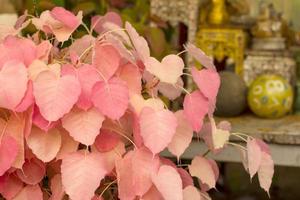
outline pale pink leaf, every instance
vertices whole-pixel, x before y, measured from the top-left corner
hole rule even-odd
[[[177,119],[178,126],[177,126],[175,135],[173,137],[171,143],[168,144],[168,149],[173,155],[177,156],[177,160],[182,155],[191,142],[193,137],[193,130],[189,123],[187,121],[184,115],[182,110],[180,110],[176,112],[175,115]]]
[[[24,96],[21,101],[17,106],[15,109],[16,112],[23,112],[27,110],[34,102],[33,89],[33,84],[31,80],[29,80],[27,84],[27,89]]]
[[[211,126],[212,134],[211,132],[213,148],[216,149],[220,149],[224,147],[229,140],[230,134],[231,133],[227,130],[220,129],[216,126],[215,121],[211,116],[210,118]]]
[[[256,174],[259,169],[261,162],[262,158],[262,154],[261,150],[259,146],[256,142],[255,140],[248,138],[247,143],[247,151],[248,165],[249,173],[251,178]]]
[[[33,81],[35,81],[38,76],[41,72],[47,71],[51,71],[56,74],[57,77],[59,77],[61,72],[61,65],[57,63],[53,64],[47,65],[43,62],[40,60],[34,60],[29,66],[28,70],[28,74],[29,78]]]
[[[262,152],[261,161],[261,163],[258,172],[258,177],[260,185],[268,194],[270,197],[269,193],[269,189],[271,185],[273,176],[274,174],[274,163],[271,157],[272,156],[265,152]]]
[[[11,114],[11,115],[7,123],[8,123],[6,129],[5,135],[14,138],[17,143],[18,147],[18,153],[12,166],[21,169],[24,162],[24,139],[25,135],[24,135],[26,124],[26,114],[24,113],[20,113],[16,115],[15,114]]]
[[[66,75],[62,77],[57,77],[53,72],[47,71],[39,74],[34,83],[34,90],[33,90],[36,101],[42,115],[46,120],[51,121],[55,121],[62,117],[65,114],[69,112],[78,99],[80,92],[80,85],[78,81],[75,77],[70,75]]]
[[[153,57],[148,58],[145,63],[146,70],[160,79],[160,81],[171,84],[176,84],[183,72],[184,64],[183,59],[176,55],[171,54],[163,58],[161,62],[160,62]]]
[[[12,200],[43,200],[43,194],[39,185],[28,185],[24,187]]]
[[[210,188],[215,188],[216,182],[216,178],[215,173],[213,167],[210,163],[206,158],[200,156],[196,156],[192,161],[191,165],[189,165],[189,171],[192,176],[196,177],[200,180],[202,184],[206,184],[210,190]]]
[[[9,136],[4,136],[0,141],[0,176],[1,176],[11,167],[15,160],[17,156],[18,152],[18,145],[16,141],[13,137]],[[1,132],[3,131],[2,129]]]
[[[78,56],[80,56],[84,53],[83,57],[81,58],[83,59],[85,63],[87,63],[91,64],[92,62],[92,55],[93,51],[91,50],[88,51],[89,48],[91,48],[95,41],[95,39],[93,36],[89,35],[84,35],[84,36],[80,38],[75,40],[71,45],[69,48],[70,55],[72,51],[74,53]],[[80,68],[79,69],[80,71]]]
[[[62,144],[61,143],[61,137],[60,132],[56,129],[52,129],[47,132],[45,132],[39,128],[33,127],[31,132],[29,136],[26,141],[28,146],[37,157],[38,158],[44,162],[48,162],[54,159],[56,156]]]
[[[101,16],[97,15],[93,17],[92,16],[91,22],[92,28],[99,34],[107,30],[105,28],[105,23],[110,22],[108,23],[112,23],[119,27],[123,26],[122,25],[122,21],[121,16],[114,12],[108,12],[103,16]]]
[[[129,22],[126,22],[125,24],[125,28],[132,42],[137,54],[138,58],[139,59],[144,62],[150,57],[150,50],[146,40],[137,33],[137,32],[132,26]]]
[[[211,69],[215,69],[214,62],[213,64],[213,59],[209,57],[200,49],[195,46],[196,45],[191,44],[187,44],[187,46],[185,47],[189,54],[193,57],[199,62],[206,68]]]
[[[147,147],[151,150],[153,154],[156,154],[160,152],[165,148],[166,148],[171,141],[176,131],[177,124],[177,120],[175,116],[171,111],[167,110],[161,110],[157,111],[152,109],[153,108],[145,107],[142,111],[140,115],[140,123],[141,135],[143,139],[145,146]]]
[[[99,152],[105,152],[110,151],[116,147],[120,141],[121,140],[119,135],[116,133],[112,131],[105,129],[101,129],[100,134],[96,137],[95,142],[95,146]]]
[[[124,114],[128,106],[129,100],[129,94],[127,84],[123,81],[117,78],[113,78],[106,82],[98,82],[94,85],[92,95],[92,101],[96,108],[98,108],[100,111],[102,113],[111,119],[114,120],[120,119]]]
[[[164,198],[166,200],[183,200],[183,196],[182,183],[180,176],[176,170],[172,167],[166,165],[162,165],[159,169],[158,173],[152,176],[153,183],[160,192]]]
[[[38,107],[36,106],[38,105],[34,105],[33,111],[32,122],[35,125],[41,129],[45,131],[47,131],[51,129],[56,127],[59,123],[59,121],[52,122],[48,121],[42,116]]]
[[[76,152],[78,148],[79,144],[79,142],[75,141],[69,134],[65,129],[60,129],[61,137],[61,142],[62,144],[58,153],[57,154],[56,159],[62,159],[67,155],[70,153]]]
[[[187,94],[184,99],[183,106],[184,110],[184,114],[186,118],[192,127],[194,131],[199,132],[201,129],[203,124],[203,120],[204,118],[208,112],[208,107],[209,103],[207,98],[198,90],[197,90],[190,94]]]
[[[62,183],[65,189],[65,191],[69,196],[72,200],[82,200],[91,199],[94,195],[95,191],[100,184],[100,182],[104,177],[107,172],[104,168],[104,166],[102,157],[99,153],[78,152],[67,155],[63,160],[61,166],[62,178]]]
[[[200,70],[200,71],[195,68],[192,68],[191,72],[194,80],[198,87],[205,97],[207,97],[210,101],[214,101],[217,95],[219,87],[220,87],[220,79],[219,75],[215,70],[209,69],[204,69]]]
[[[132,94],[140,94],[142,89],[141,82],[142,77],[140,72],[139,71],[138,67],[130,63],[127,63],[127,64],[120,67],[119,77],[128,84],[129,92],[132,96]]]
[[[180,77],[177,81],[176,86],[174,86],[174,85],[162,82],[159,83],[157,87],[158,87],[159,92],[166,97],[171,100],[174,100],[180,96],[182,92],[182,89],[179,87],[183,87],[184,85],[182,78]]]
[[[23,164],[22,169],[18,169],[16,172],[19,178],[24,182],[28,184],[33,185],[38,184],[43,178],[46,172],[45,166],[44,163],[39,160],[35,158],[30,158],[32,159],[26,159],[25,163]]]
[[[50,186],[52,194],[50,198],[48,199],[51,200],[62,200],[63,197],[65,193],[64,190],[62,183],[62,181],[61,174],[57,174],[51,179],[51,183]]]
[[[186,187],[185,187],[183,191],[183,200],[200,200],[202,199],[200,193],[197,188],[191,185]]]
[[[62,125],[76,141],[86,145],[90,145],[94,143],[95,139],[99,133],[101,127],[104,120],[104,116],[96,109],[92,108],[87,111],[81,110],[77,108],[74,108],[67,114],[62,118]]]
[[[93,65],[98,71],[101,75],[103,79],[108,80],[113,76],[119,67],[120,63],[121,57],[118,51],[111,45],[107,44],[103,44],[99,42],[95,44],[93,55]]]
[[[15,108],[21,101],[24,96],[27,89],[27,81],[28,83],[27,72],[26,67],[21,63],[15,61],[11,61],[6,63],[5,63],[0,72],[0,107],[6,108],[12,110],[16,109]]]
[[[48,62],[50,52],[51,52],[53,46],[52,45],[49,40],[45,40],[41,42],[37,47],[37,57],[38,59],[43,61]]]
[[[96,82],[101,81],[102,79],[100,75],[98,74],[96,69],[90,65],[82,65],[78,70],[78,77],[81,87],[81,93],[78,100],[77,105],[78,107],[82,109],[87,110],[92,106],[91,97],[92,89]]]
[[[155,110],[160,110],[164,109],[164,103],[158,98],[150,98],[146,100],[144,99],[142,95],[135,94],[130,97],[130,103],[131,105],[134,109],[137,114],[141,114],[140,113],[144,107],[149,107]]]

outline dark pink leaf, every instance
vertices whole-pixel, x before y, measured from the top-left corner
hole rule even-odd
[[[110,151],[116,147],[120,141],[120,136],[114,132],[106,129],[101,129],[100,133],[96,138],[95,143],[94,143],[99,152],[105,152]]]

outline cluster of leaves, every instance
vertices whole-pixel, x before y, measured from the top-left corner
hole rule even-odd
[[[178,55],[170,54],[160,61],[150,55],[150,51],[146,40],[137,33],[130,23],[126,22],[123,29],[120,17],[114,13],[92,17],[90,29],[82,21],[82,12],[75,15],[61,7],[45,11],[38,17],[25,14],[19,18],[14,27],[1,27],[0,44],[0,105],[1,109],[0,126],[0,193],[7,199],[38,200],[45,199],[60,200],[66,196],[73,200],[103,199],[105,195],[122,199],[167,200],[209,199],[207,191],[215,187],[219,174],[218,167],[215,161],[200,155],[195,157],[187,168],[180,167],[159,155],[166,148],[179,159],[192,140],[194,132],[202,131],[198,136],[202,138],[213,153],[218,153],[227,145],[236,145],[241,150],[245,166],[252,178],[257,171],[261,186],[268,192],[273,174],[273,163],[267,145],[260,140],[251,138],[235,133],[230,133],[230,124],[223,122],[216,125],[213,115],[220,79],[211,59],[192,44],[186,45],[186,51],[205,67],[201,70],[191,67],[191,74],[182,73],[186,65]],[[183,109],[173,113],[160,98],[161,94],[172,100],[185,93]],[[191,75],[198,88],[190,92],[183,87],[182,75]],[[39,30],[31,36],[23,37],[18,35],[30,22]],[[71,34],[80,26],[86,27],[88,33],[81,38],[74,40]],[[247,148],[228,141],[231,135],[239,137],[247,142]],[[192,177],[198,177],[201,190],[195,187]],[[70,46],[61,48],[62,44],[68,40],[72,42]],[[205,117],[209,119],[207,123],[203,123]],[[98,33],[97,37],[93,37],[93,32]],[[148,98],[142,95],[147,93]]]

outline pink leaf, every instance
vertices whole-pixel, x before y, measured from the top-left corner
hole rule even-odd
[[[67,10],[61,7],[56,7],[52,9],[50,13],[53,18],[61,22],[69,28],[74,29],[76,29],[80,24],[81,23],[74,14]]]
[[[4,64],[4,65],[0,72],[0,107],[7,108],[7,109],[14,110],[15,108],[21,101],[24,96],[27,89],[27,80],[28,82],[26,67],[21,63],[15,61],[11,61]]]
[[[39,160],[35,158],[31,158],[30,160],[27,159],[24,164],[23,163],[22,169],[18,169],[16,172],[19,178],[24,182],[28,184],[33,185],[38,184],[43,178],[46,172],[46,171],[44,163]]]
[[[51,51],[53,46],[52,45],[50,42],[51,41],[46,40],[44,41],[42,41],[37,47],[37,58],[40,60],[44,60],[42,61],[48,62],[49,55]]]
[[[92,90],[92,89],[96,82],[101,81],[102,79],[95,68],[89,65],[84,65],[78,69],[78,78],[81,85],[81,93],[77,103],[77,106],[82,109],[87,110],[92,106],[91,98]]]
[[[162,165],[164,166],[161,166],[157,174],[153,176],[152,180],[157,189],[158,189],[164,198],[166,200],[183,200],[183,196],[182,183],[180,176],[176,170],[172,167],[166,165]]]
[[[161,62],[152,57],[148,58],[145,63],[146,70],[160,79],[160,81],[171,84],[175,84],[183,73],[184,63],[182,59],[179,56],[175,55],[169,55],[165,57],[164,57]]]
[[[140,115],[140,123],[141,135],[143,139],[145,146],[149,148],[153,153],[154,154],[156,154],[163,150],[171,141],[176,131],[177,124],[177,120],[175,116],[172,112],[168,110],[164,110],[156,111],[151,108],[147,107],[145,107],[142,111]]]
[[[35,81],[38,76],[41,72],[47,71],[51,71],[51,72],[55,73],[56,76],[59,77],[61,72],[61,65],[57,63],[53,64],[46,65],[45,63],[40,60],[34,60],[30,65],[28,69],[28,74],[29,78],[33,81]]]
[[[50,186],[52,194],[49,200],[61,200],[63,197],[65,193],[64,192],[64,191],[62,183],[61,174],[56,174],[51,180],[51,184]]]
[[[114,120],[118,119],[123,116],[128,106],[129,100],[129,95],[127,86],[125,82],[117,78],[111,78],[107,83],[103,82],[98,82],[94,85],[92,95],[92,101],[95,106],[99,109],[101,113]]]
[[[85,51],[90,48],[91,48],[95,41],[95,39],[93,36],[89,35],[85,35],[80,38],[75,40],[71,45],[69,48],[70,55],[72,53],[78,56],[80,56],[84,53],[83,57],[82,55],[82,60],[84,60],[86,64],[87,63],[91,64],[92,62],[92,57],[93,51]],[[79,69],[80,71],[80,68]]]
[[[165,109],[164,108],[164,103],[158,98],[150,98],[146,100],[144,99],[142,95],[138,95],[136,94],[131,96],[130,101],[131,106],[132,106],[137,114],[141,114],[140,113],[144,107],[149,107],[157,111]]]
[[[199,90],[197,90],[190,94],[187,94],[184,99],[183,105],[184,109],[184,114],[186,118],[191,125],[194,131],[199,132],[201,129],[203,124],[203,120],[205,116],[208,112],[208,107],[209,103],[208,101]]]
[[[229,140],[230,134],[231,133],[227,130],[220,129],[216,126],[215,121],[212,117],[208,118],[210,119],[212,128],[212,141],[213,149],[220,149],[224,147]]]
[[[13,200],[43,200],[43,194],[39,185],[28,185],[22,189]]]
[[[180,96],[182,92],[182,89],[178,87],[173,87],[175,86],[167,83],[161,82],[158,85],[158,90],[166,97],[171,100],[174,100]],[[182,78],[179,78],[177,81],[176,85],[182,87],[183,87],[184,84]]]
[[[131,94],[140,94],[142,89],[141,82],[141,74],[139,71],[138,67],[132,64],[128,63],[129,64],[124,65],[121,67],[120,68],[119,77],[128,84],[129,92]]]
[[[121,27],[122,25],[122,20],[120,16],[116,13],[114,12],[108,12],[103,16],[96,16],[92,17],[91,22],[92,26],[97,33],[99,34],[106,30],[104,24],[108,22],[116,25]]]
[[[106,171],[103,166],[103,163],[101,155],[97,153],[91,153],[77,152],[68,155],[63,159],[61,167],[62,177],[62,183],[65,189],[65,191],[71,199],[76,200],[80,200],[91,199],[94,195],[95,190],[99,186],[100,182],[104,177],[107,172]]]
[[[200,200],[202,199],[200,193],[196,187],[192,186],[186,186],[188,187],[184,188],[183,193],[183,199],[186,200]]]
[[[111,45],[107,44],[103,44],[99,42],[96,44],[94,48],[93,61],[93,66],[97,68],[103,79],[108,80],[114,75],[118,68],[120,64],[121,57],[118,51]]]
[[[199,156],[196,156],[192,161],[191,165],[189,165],[189,171],[192,176],[199,178],[202,184],[206,184],[210,190],[210,188],[215,188],[216,180],[215,172],[213,168],[213,167],[208,160],[203,157]]]
[[[178,126],[177,126],[175,135],[173,137],[171,142],[168,146],[168,150],[174,155],[177,156],[177,160],[182,155],[191,142],[193,137],[193,130],[189,123],[187,121],[184,115],[182,110],[175,112],[175,115],[177,119]]]
[[[37,78],[34,82],[34,95],[38,106],[42,115],[46,120],[51,121],[55,121],[62,117],[65,114],[69,112],[78,99],[80,92],[80,85],[78,81],[74,76],[68,75],[58,78],[53,72],[47,71],[39,74]]]
[[[17,156],[18,152],[18,145],[16,141],[13,137],[9,136],[5,136],[1,139],[0,144],[0,176],[1,176],[11,167],[15,160]],[[2,133],[2,130],[1,131]]]
[[[198,48],[194,45],[192,44],[188,44],[186,47],[187,50],[190,55],[191,53],[192,57],[193,57],[199,62],[206,68],[211,69],[215,69],[214,62],[213,64],[213,59],[207,56],[202,50]]]
[[[57,126],[59,122],[60,121],[51,122],[47,121],[41,114],[39,108],[35,105],[33,109],[32,123],[41,129],[47,132],[49,130]]]
[[[24,162],[24,134],[26,126],[26,114],[22,113],[16,115],[12,114],[11,115],[8,122],[6,129],[5,135],[14,138],[17,143],[18,147],[18,153],[16,158],[12,166],[16,168],[22,168],[22,166]]]
[[[35,45],[33,41],[29,39],[25,38],[20,38],[12,36],[9,36],[5,38],[5,39],[0,45],[0,53],[1,51],[0,60],[0,70],[4,65],[5,63],[9,61],[14,61],[12,60],[22,63],[24,63],[25,66],[29,66],[34,59],[36,58],[37,50]]]
[[[104,122],[104,117],[97,109],[93,108],[87,111],[81,110],[77,108],[73,108],[72,111],[65,115],[62,119],[62,125],[70,134],[75,140],[81,143],[86,145],[90,145],[94,143],[95,139],[99,133],[102,125],[103,120]]]
[[[127,153],[123,159],[116,162],[116,169],[118,177],[119,193],[119,198],[124,199],[130,199],[136,196],[141,196],[145,194],[149,190],[152,185],[152,179],[151,181],[152,174],[156,173],[159,167],[159,160],[157,156],[153,157],[151,152],[145,148],[141,148],[131,152]]]
[[[112,131],[105,129],[101,129],[100,134],[96,137],[95,144],[95,145],[99,152],[105,152],[110,151],[116,147],[120,141],[120,136]]]
[[[249,173],[251,178],[254,176],[259,169],[261,162],[262,158],[262,154],[261,150],[259,146],[256,142],[256,141],[249,138],[248,137],[247,144],[247,149],[248,165]]]
[[[78,148],[79,144],[79,142],[75,141],[69,134],[66,130],[62,129],[60,130],[61,136],[61,142],[62,144],[58,153],[57,154],[56,159],[62,159],[67,155],[70,153],[76,152]]]
[[[52,129],[47,132],[42,131],[42,130],[35,127],[33,127],[31,132],[28,138],[27,139],[27,144],[28,146],[37,157],[38,158],[44,162],[48,162],[54,159],[56,156],[61,146],[61,136],[58,130],[56,129]]]
[[[9,174],[11,175],[5,175],[1,177],[0,178],[0,192],[3,197],[7,199],[12,199],[22,190],[23,186],[23,182],[14,174]]]
[[[16,112],[23,112],[27,110],[34,102],[33,89],[33,84],[31,80],[29,80],[27,85],[27,89],[25,94],[21,101],[17,106],[15,109]]]
[[[204,96],[208,98],[211,102],[215,101],[220,85],[220,78],[218,74],[215,70],[209,69],[204,69],[200,70],[200,71],[195,68],[192,68],[191,72],[193,77],[193,79]]]
[[[271,185],[273,176],[274,174],[274,165],[273,161],[271,157],[268,153],[262,152],[261,160],[261,164],[258,171],[258,177],[260,185],[268,194],[270,197],[269,193],[269,189]]]
[[[144,62],[150,57],[150,50],[146,40],[137,33],[137,32],[132,26],[129,22],[126,22],[125,24],[125,28],[128,33],[129,36],[132,42],[137,54],[139,59]]]

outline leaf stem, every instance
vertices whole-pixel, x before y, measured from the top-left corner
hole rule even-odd
[[[102,197],[105,192],[112,184],[116,183],[117,180],[115,180],[113,181],[106,186],[102,192],[101,191],[100,197]]]
[[[230,142],[227,143],[227,144],[240,148],[246,151],[248,150],[243,146],[242,145]]]

